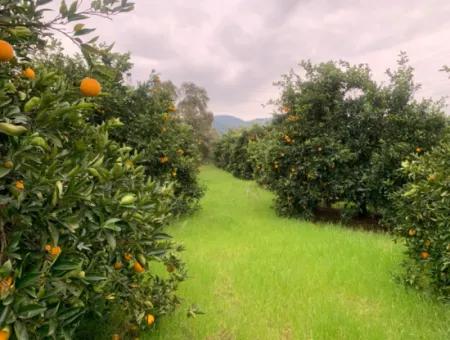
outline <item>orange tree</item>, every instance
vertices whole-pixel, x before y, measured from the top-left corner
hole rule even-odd
[[[68,57],[61,53],[58,49],[40,57],[41,62],[65,70],[73,84],[78,84],[82,75],[88,73],[101,81],[103,95],[98,99],[99,106],[91,120],[100,123],[113,117],[118,117],[126,124],[112,132],[113,138],[137,149],[142,155],[137,163],[144,166],[146,173],[156,180],[164,182],[171,181],[175,193],[172,204],[171,211],[176,215],[189,212],[196,208],[203,191],[197,180],[198,170],[201,159],[198,141],[191,127],[183,122],[175,107],[176,91],[175,87],[170,81],[162,82],[157,74],[151,73],[148,80],[139,84],[135,87],[126,84],[125,79],[132,66],[128,55],[111,52],[110,47],[96,46],[90,49],[87,65],[79,61],[79,57]]]
[[[258,140],[265,134],[265,128],[260,126],[255,125],[253,127],[236,131],[232,130],[223,135],[216,143],[214,147],[214,158],[216,165],[230,172],[236,177],[246,179],[252,179],[256,170],[255,165],[256,165],[249,153],[249,147],[252,145],[257,144]]]
[[[170,312],[179,302],[173,291],[185,275],[183,266],[176,254],[181,250],[162,229],[168,219],[173,198],[173,189],[169,183],[151,180],[139,162],[143,155],[129,146],[110,138],[112,132],[124,124],[112,117],[100,123],[95,122],[96,115],[102,108],[99,100],[82,96],[96,96],[100,90],[95,82],[87,81],[78,89],[61,70],[50,67],[35,67],[31,57],[42,44],[42,35],[48,27],[40,24],[42,13],[40,5],[48,1],[0,2],[2,14],[1,24],[0,43],[0,158],[0,321],[1,335],[7,337],[12,332],[17,339],[25,339],[29,336],[40,338],[71,338],[86,315],[108,316],[116,307],[121,309],[123,318],[113,331],[126,333],[125,325],[131,325],[135,328],[151,326],[156,316]],[[121,6],[128,11],[127,1],[93,1],[93,9],[107,14],[109,6]],[[68,8],[62,5],[59,18],[83,19],[87,14],[77,14],[77,2]],[[156,275],[153,269],[159,265],[167,268],[166,274]]]
[[[262,175],[269,186],[275,192],[278,211],[283,214],[311,217],[317,207],[330,205],[336,202],[342,202],[358,214],[381,213],[389,206],[389,196],[407,180],[398,170],[401,161],[415,153],[423,154],[438,142],[447,123],[439,105],[429,101],[416,102],[413,97],[417,86],[413,83],[412,70],[407,64],[407,58],[402,53],[397,71],[390,73],[390,84],[381,88],[371,79],[370,70],[366,65],[352,66],[344,62],[337,63],[331,62],[315,65],[303,61],[304,77],[293,73],[284,77],[280,84],[283,93],[277,103],[281,111],[274,121],[271,134],[261,141],[266,144],[264,155],[264,171]]]
[[[445,299],[450,299],[450,184],[450,133],[447,132],[446,138],[428,153],[421,157],[417,156],[411,160],[403,163],[402,171],[409,178],[409,182],[392,197],[393,207],[388,217],[389,223],[395,226],[394,231],[398,238],[404,240],[408,257],[405,263],[406,272],[405,279],[408,284],[420,288],[430,288],[436,291]]]

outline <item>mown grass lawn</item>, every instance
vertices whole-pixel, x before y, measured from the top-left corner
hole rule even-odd
[[[450,306],[436,302],[395,282],[393,276],[401,270],[400,263],[402,259],[401,246],[393,242],[390,236],[346,229],[337,225],[314,224],[302,221],[277,217],[271,206],[272,195],[252,182],[237,180],[230,175],[211,166],[202,168],[201,177],[208,189],[199,212],[171,227],[170,232],[187,247],[184,257],[189,269],[190,279],[183,284],[179,293],[184,299],[183,306],[175,314],[159,320],[154,330],[142,338],[149,339],[379,339],[450,339]],[[193,319],[186,318],[186,309],[192,303],[197,303],[206,314]]]

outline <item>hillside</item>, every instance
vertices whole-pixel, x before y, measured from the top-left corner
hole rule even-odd
[[[244,127],[248,127],[255,124],[259,124],[261,125],[265,124],[271,120],[271,118],[258,118],[253,120],[247,121],[241,119],[237,117],[229,115],[218,115],[214,117],[213,127],[221,134],[226,132],[231,129],[235,129]]]

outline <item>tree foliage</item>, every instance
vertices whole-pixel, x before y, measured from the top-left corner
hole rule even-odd
[[[156,84],[144,84],[136,88],[125,85],[123,80],[130,67],[128,56],[113,53],[110,46],[96,45],[95,39],[84,42],[80,37],[91,32],[77,23],[73,31],[67,31],[61,26],[97,15],[104,16],[133,9],[127,1],[93,1],[90,8],[81,10],[77,1],[68,6],[62,0],[58,17],[46,23],[43,18],[45,1],[0,1],[0,39],[13,46],[15,57],[0,64],[0,328],[21,340],[31,337],[61,339],[74,337],[81,322],[94,317],[106,319],[120,308],[121,319],[107,330],[130,336],[139,329],[151,326],[152,320],[170,312],[180,303],[174,291],[185,276],[184,265],[177,255],[182,249],[164,231],[164,227],[175,213],[188,211],[193,207],[201,192],[196,181],[199,153],[194,145],[192,129],[177,120],[167,120],[169,106],[174,100]],[[66,34],[80,46],[85,62],[59,54],[43,48],[51,31],[55,29]],[[98,97],[88,98],[81,95],[79,90],[80,80],[87,76],[100,81],[104,92]],[[22,72],[26,68],[32,68],[34,76]]]

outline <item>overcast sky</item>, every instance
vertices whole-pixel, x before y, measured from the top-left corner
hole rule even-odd
[[[261,106],[277,96],[278,90],[272,83],[303,59],[310,59],[314,62],[342,59],[355,63],[368,63],[372,69],[374,78],[380,81],[385,79],[384,69],[394,66],[399,51],[403,50],[407,52],[416,71],[416,80],[424,85],[419,96],[439,98],[450,94],[450,78],[438,70],[445,64],[450,64],[450,0],[380,0],[376,1],[336,0],[198,0],[194,1],[178,0],[136,0],[136,9],[132,12],[119,15],[111,22],[98,19],[95,23],[103,40],[116,42],[116,50],[123,52],[129,51],[132,55],[134,81],[145,80],[153,68],[161,75],[163,80],[170,79],[178,85],[184,81],[192,81],[206,88],[211,99],[210,107],[215,114],[230,114],[246,119],[269,116],[272,109]]]

